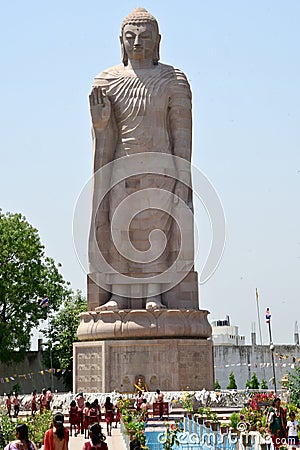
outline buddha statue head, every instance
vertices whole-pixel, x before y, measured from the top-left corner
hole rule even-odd
[[[123,21],[121,27],[121,34],[120,38],[122,53],[122,62],[126,67],[128,64],[128,59],[136,59],[146,57],[150,51],[153,64],[157,66],[159,59],[159,48],[161,36],[159,30],[157,21],[145,8],[138,7],[131,12]]]

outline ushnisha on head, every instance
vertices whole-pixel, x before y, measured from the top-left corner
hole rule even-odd
[[[152,57],[153,65],[157,65],[160,58],[159,53],[159,49],[161,37],[159,30],[158,23],[154,16],[149,13],[145,8],[139,7],[133,10],[123,21],[121,27],[121,34],[120,38],[122,54],[122,61],[125,67],[128,65],[128,55],[124,43],[124,34],[129,26],[144,26],[152,31],[153,47]]]

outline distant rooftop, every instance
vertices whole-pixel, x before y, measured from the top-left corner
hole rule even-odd
[[[245,345],[245,336],[240,336],[238,332],[238,327],[230,325],[230,319],[228,314],[224,320],[216,320],[211,322],[212,330],[212,340],[214,345],[234,345],[241,346]]]

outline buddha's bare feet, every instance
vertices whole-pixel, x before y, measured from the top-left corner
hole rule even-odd
[[[102,305],[96,308],[96,312],[103,311],[118,311],[121,309],[125,309],[127,306],[127,299],[124,297],[123,297],[116,295],[112,295],[112,296],[109,301]]]
[[[161,296],[159,295],[156,296],[148,297],[146,301],[146,310],[150,310],[161,309],[167,308],[161,302]]]

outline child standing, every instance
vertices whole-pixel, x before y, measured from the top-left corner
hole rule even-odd
[[[112,425],[114,418],[114,406],[111,401],[111,399],[110,397],[106,397],[106,400],[103,406],[105,411],[105,421],[107,425],[107,436],[111,436]]]
[[[42,391],[42,392],[39,398],[40,406],[40,413],[42,413],[46,408],[47,410],[47,402],[46,395],[46,391],[45,387]]]
[[[70,404],[69,415],[70,432],[70,436],[72,436],[72,430],[74,427],[75,436],[80,433],[80,426],[78,412],[78,408],[75,400],[72,400]]]
[[[18,417],[18,416],[20,409],[18,395],[18,393],[15,393],[15,395],[13,399],[14,411],[14,417]]]
[[[117,402],[115,408],[116,406],[116,411],[115,424],[115,428],[117,428],[117,424],[120,423],[121,417],[121,412],[122,400],[122,396],[120,396],[119,398],[118,396]]]
[[[11,417],[11,404],[12,406],[11,394],[7,394],[7,398],[5,403],[7,410],[8,416]]]
[[[31,415],[35,416],[37,409],[37,392],[35,389],[32,394],[31,401]]]
[[[90,406],[89,415],[89,421],[90,425],[94,424],[95,423],[99,423],[99,410],[96,403],[94,402],[92,402]]]
[[[287,423],[288,440],[288,444],[291,445],[297,445],[299,444],[298,431],[298,422],[299,421],[295,420],[295,414],[292,410],[289,415],[290,419]]]
[[[89,435],[88,433],[88,429],[90,421],[90,413],[89,415],[90,408],[90,404],[89,402],[85,402],[85,406],[83,410],[83,420],[84,438],[87,439],[88,439]]]

